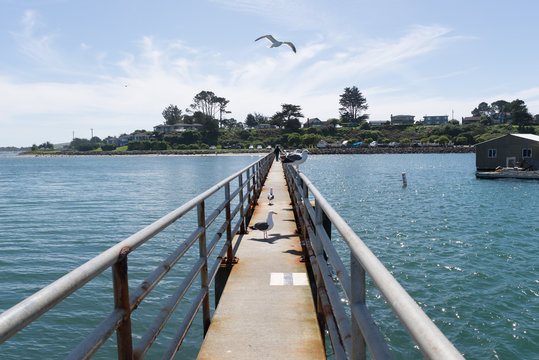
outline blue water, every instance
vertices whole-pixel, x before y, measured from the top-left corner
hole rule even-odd
[[[539,215],[536,204],[539,197],[539,181],[501,180],[479,180],[474,177],[474,154],[344,155],[311,156],[301,169],[454,344],[469,359],[534,359],[539,355],[539,327],[536,320],[539,313],[539,276],[537,270]],[[156,156],[152,157],[0,157],[0,312],[5,310],[114,244],[154,221],[232,173],[254,162],[258,156],[202,157]],[[112,308],[110,270],[0,346],[0,359],[63,358]],[[130,258],[130,286],[136,286],[188,232],[181,222],[136,251]],[[398,359],[421,358],[399,323],[385,305],[379,293],[371,287],[368,294],[368,304]],[[151,313],[160,308],[160,298],[186,268],[179,266],[136,312],[132,327],[137,337],[151,321]],[[181,360],[195,357],[201,340],[200,319],[195,319],[194,327],[182,346]],[[174,332],[173,327],[164,331],[148,358],[157,358]],[[114,335],[94,358],[106,359],[115,357]],[[333,239],[343,254],[347,251],[337,233]],[[407,172],[408,186],[402,187],[401,171]],[[185,260],[195,259],[198,254],[188,255]]]
[[[302,170],[382,262],[467,359],[539,359],[539,325],[536,320],[539,313],[539,276],[537,267],[539,250],[539,181],[503,180],[479,180],[474,177],[475,154],[457,154],[435,155],[411,154],[407,155],[325,156],[313,156],[302,166]],[[384,334],[389,331],[388,340],[399,358],[420,358],[420,352],[406,349],[407,335],[391,313],[387,311],[378,292],[370,290],[369,303]],[[402,171],[406,172],[408,187],[402,187]],[[334,234],[335,241],[342,241]]]

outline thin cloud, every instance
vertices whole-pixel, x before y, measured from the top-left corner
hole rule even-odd
[[[94,58],[95,71],[89,73],[93,82],[46,82],[22,83],[16,79],[0,76],[0,108],[4,109],[0,117],[2,127],[22,119],[28,122],[27,129],[39,129],[32,134],[24,134],[25,141],[32,143],[69,141],[73,129],[77,134],[87,133],[89,128],[100,129],[96,134],[101,137],[142,129],[150,130],[162,121],[161,112],[169,103],[184,108],[190,104],[194,95],[203,90],[210,90],[230,100],[228,108],[235,119],[243,121],[248,113],[258,112],[268,116],[278,111],[284,102],[301,105],[304,116],[325,119],[338,116],[339,96],[345,87],[358,85],[367,98],[371,119],[389,119],[390,113],[448,113],[455,108],[457,117],[464,116],[477,105],[476,100],[434,97],[420,98],[413,94],[407,95],[403,82],[392,79],[395,75],[412,77],[414,66],[452,41],[461,41],[460,37],[452,36],[452,30],[442,26],[414,26],[397,38],[367,39],[350,44],[348,36],[334,36],[331,42],[318,34],[310,43],[299,44],[297,55],[279,48],[270,50],[256,44],[238,56],[218,53],[213,49],[194,47],[181,39],[165,40],[150,35],[141,37],[136,43],[137,50],[111,53],[91,46],[86,48],[87,58]],[[16,35],[21,49],[25,49],[27,55],[36,60],[38,55],[49,54],[40,60],[45,63],[54,57],[62,58],[54,49],[54,36],[38,32],[45,26],[39,25],[37,13],[29,11],[25,15],[22,30]],[[539,102],[539,89],[535,88],[522,93],[523,100],[534,99],[534,105]],[[274,2],[256,1],[250,11],[260,11]],[[231,6],[249,6],[247,2],[235,1]],[[57,126],[50,129],[42,125],[48,122]],[[456,76],[460,72],[456,70],[443,76]],[[2,145],[10,138],[0,138]],[[283,2],[278,2],[276,6],[288,6]]]
[[[55,35],[51,33],[40,33],[40,29],[44,27],[39,18],[38,13],[32,10],[26,10],[21,21],[21,30],[17,32],[11,32],[11,34],[16,41],[20,52],[30,59],[42,65],[49,66],[47,65],[53,64],[57,65],[61,62],[61,58],[53,47],[54,43]]]

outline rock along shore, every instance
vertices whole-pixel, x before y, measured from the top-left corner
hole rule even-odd
[[[432,146],[434,147],[380,147],[372,148],[368,147],[350,148],[326,148],[309,150],[309,154],[401,154],[426,153],[426,154],[433,153],[475,153],[475,146],[458,146],[438,147]]]
[[[68,151],[53,152],[49,153],[45,152],[37,154],[29,153],[20,154],[19,156],[108,156],[151,155],[155,156],[162,155],[186,155],[190,156],[231,155],[249,155],[266,154],[271,151],[267,149],[261,150],[253,150],[231,151],[221,150],[217,151],[213,150],[196,150],[188,151],[184,150],[180,151],[171,150],[153,151],[101,151],[97,152],[93,151],[84,152]],[[319,148],[309,149],[309,154],[313,155],[320,154],[411,154],[415,153],[422,154],[453,153],[475,153],[475,146],[453,146],[451,147],[380,147],[372,148],[368,147],[350,148]]]

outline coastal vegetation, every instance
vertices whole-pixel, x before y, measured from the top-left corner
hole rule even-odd
[[[167,126],[182,124],[196,124],[198,129],[168,132],[160,131],[137,130],[131,134],[123,134],[123,143],[119,143],[118,138],[109,138],[73,139],[64,151],[89,152],[169,151],[224,150],[228,151],[244,149],[259,150],[274,146],[278,144],[286,148],[314,148],[321,142],[330,148],[341,147],[366,146],[375,140],[379,146],[403,147],[429,145],[446,145],[468,146],[511,133],[539,133],[539,126],[534,124],[534,118],[528,111],[524,101],[517,99],[510,102],[501,100],[489,104],[482,102],[470,112],[478,121],[463,124],[454,118],[440,125],[427,125],[420,121],[410,125],[395,125],[390,122],[374,125],[368,122],[369,115],[364,112],[368,109],[367,101],[357,87],[346,87],[339,98],[339,118],[333,118],[315,123],[310,119],[304,120],[301,106],[294,104],[282,104],[281,109],[270,117],[256,112],[247,115],[243,122],[227,117],[230,113],[227,109],[228,100],[209,91],[202,91],[194,97],[191,105],[183,111],[177,105],[171,104],[162,111],[163,124]],[[32,152],[47,152],[56,151],[50,142],[32,146]]]

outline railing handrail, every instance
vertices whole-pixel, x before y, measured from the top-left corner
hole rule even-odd
[[[312,194],[315,200],[315,207],[320,209],[335,227],[350,249],[352,260],[356,259],[365,273],[369,275],[375,285],[386,300],[424,356],[430,359],[463,359],[461,354],[417,304],[347,223],[335,210],[306,176],[302,173],[297,173],[291,166],[287,166],[286,171],[288,175],[300,180],[302,185],[297,181],[293,182],[296,187],[293,192],[300,195],[299,206],[305,208],[307,215],[312,223],[316,224],[316,220],[308,210],[311,205],[304,193]],[[346,288],[354,285],[352,281],[348,284],[341,284],[350,304],[354,300],[350,293],[354,291]],[[341,275],[346,279],[350,280],[346,273]],[[361,314],[356,314],[352,308],[355,317]],[[381,355],[385,352],[380,350]]]
[[[236,194],[253,179],[252,188],[260,192],[262,179],[261,164],[264,164],[266,174],[274,154],[270,154],[231,175],[171,212],[101,253],[57,280],[0,314],[0,344],[32,322],[107,269],[117,263],[120,257],[128,254],[162,231],[191,210],[201,204],[212,195],[236,179],[242,179],[242,175],[247,172],[245,182],[241,184]],[[113,311],[118,318],[118,308]],[[255,179],[261,183],[255,185]],[[243,209],[245,204],[238,204]],[[251,196],[248,188],[249,199]],[[243,197],[243,192],[241,198],[246,201]],[[231,198],[228,199],[230,205]]]

